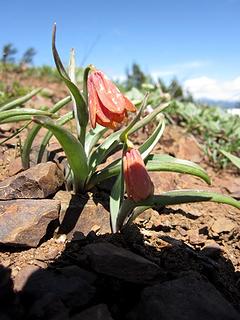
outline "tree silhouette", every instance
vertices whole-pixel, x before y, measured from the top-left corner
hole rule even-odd
[[[32,47],[31,47],[27,49],[24,53],[21,59],[20,63],[22,64],[26,64],[31,65],[33,62],[33,58],[36,54],[36,50]]]
[[[13,45],[12,43],[7,43],[9,44],[4,45],[2,51],[2,55],[1,60],[3,64],[10,63],[14,63],[15,61],[15,57],[14,57],[17,52],[17,50]]]

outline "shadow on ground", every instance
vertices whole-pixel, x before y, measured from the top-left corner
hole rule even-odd
[[[59,257],[45,269],[32,265],[27,266],[20,273],[13,283],[10,270],[1,266],[0,273],[0,320],[14,319],[75,320],[81,319],[104,320],[142,320],[146,319],[155,320],[186,320],[190,319],[201,320],[235,320],[240,319],[240,274],[236,273],[230,260],[226,260],[216,248],[198,252],[182,242],[170,237],[161,237],[168,244],[159,250],[146,244],[136,224],[124,229],[123,234],[109,234],[98,236],[92,231],[86,238],[75,233],[75,240],[68,243],[65,249]]]

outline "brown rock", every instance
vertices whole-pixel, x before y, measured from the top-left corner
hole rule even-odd
[[[11,245],[15,245],[36,247],[44,236],[50,223],[58,221],[58,218],[60,207],[59,201],[53,200],[10,200],[8,201],[0,201],[0,243]]]
[[[175,280],[168,281],[146,288],[143,290],[138,312],[136,319],[142,320],[144,319],[159,320],[187,320],[191,319],[198,320],[211,320],[215,319],[222,320],[236,320],[240,319],[240,315],[232,306],[211,283],[197,273],[189,273],[189,275]]]
[[[235,225],[232,221],[224,217],[219,217],[213,224],[211,227],[211,229],[213,232],[218,234],[224,232],[229,232],[234,229]]]
[[[203,235],[199,234],[199,230],[197,229],[191,229],[187,231],[188,239],[191,244],[196,245],[204,244],[206,240],[206,237]]]
[[[146,283],[154,278],[160,274],[161,269],[154,263],[132,252],[120,247],[115,246],[109,243],[97,243],[93,244],[90,244],[84,247],[84,252],[87,256],[94,271],[100,273],[104,274],[135,283]]]
[[[200,146],[197,141],[193,136],[189,135],[187,136],[182,136],[178,141],[176,150],[175,154],[177,158],[179,158],[193,161],[194,162],[200,163],[204,157],[203,152]]]
[[[155,194],[159,194],[166,191],[169,191],[176,188],[175,177],[176,179],[177,174],[173,173],[163,172],[150,172],[150,176],[152,181],[154,185],[154,192]]]
[[[20,157],[18,157],[9,163],[8,172],[9,176],[13,176],[24,170],[22,165],[22,161]]]
[[[31,275],[40,269],[38,266],[32,265],[27,265],[21,269],[16,276],[14,280],[14,290],[18,292],[23,290],[23,289]]]
[[[97,204],[92,200],[80,195],[73,195],[69,192],[63,191],[59,191],[54,198],[61,201],[60,224],[59,233],[63,233],[68,234],[68,238],[70,239],[79,233],[86,235],[91,231],[95,231],[98,234],[102,234],[111,233],[110,218],[109,212],[99,203]]]
[[[23,199],[44,198],[56,192],[63,183],[64,181],[64,177],[63,172],[59,169],[55,163],[51,162],[41,163],[31,168],[12,177],[6,179],[0,183],[0,200]]]

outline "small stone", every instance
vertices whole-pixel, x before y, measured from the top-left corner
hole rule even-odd
[[[134,253],[123,248],[114,246],[113,244],[107,243],[97,243],[93,244],[86,245],[83,249],[89,260],[91,266],[94,271],[100,273],[115,277],[129,282],[138,283],[145,283],[153,279],[160,274],[161,269],[154,263]]]
[[[52,223],[52,228],[48,230],[49,232],[48,237],[52,236],[53,228],[57,226],[60,206],[59,201],[53,200],[14,200],[0,201],[0,243],[9,245],[13,245],[35,247],[39,244],[40,240],[46,235],[47,229],[50,223]]]
[[[106,305],[104,304],[100,304],[95,306],[94,306],[87,309],[78,314],[77,314],[70,318],[70,320],[113,320],[109,311]]]
[[[224,217],[219,217],[213,224],[211,227],[211,230],[215,233],[219,234],[223,232],[228,232],[232,231],[235,227],[235,224],[230,220]]]
[[[10,177],[1,182],[0,183],[0,200],[21,199],[32,199],[45,198],[54,193],[60,188],[64,181],[64,177],[63,172],[59,169],[55,163],[51,162],[41,163],[12,177]]]
[[[206,237],[203,235],[199,234],[199,230],[197,229],[192,229],[187,231],[188,239],[191,244],[196,245],[204,244],[206,240]]]

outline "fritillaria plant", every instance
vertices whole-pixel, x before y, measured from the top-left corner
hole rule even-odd
[[[3,122],[23,120],[35,121],[35,125],[31,129],[23,146],[22,155],[23,164],[26,169],[29,165],[29,157],[32,144],[42,126],[49,130],[41,142],[37,162],[41,162],[45,150],[50,138],[54,135],[63,149],[67,158],[66,179],[76,193],[83,193],[93,190],[98,184],[111,177],[116,177],[110,196],[110,207],[112,230],[115,232],[121,229],[125,223],[129,223],[143,211],[151,207],[201,201],[210,201],[228,204],[240,208],[240,203],[231,197],[207,191],[191,190],[180,190],[165,192],[158,195],[154,194],[154,186],[148,173],[150,171],[165,171],[191,174],[210,184],[210,179],[207,173],[198,165],[189,161],[177,159],[168,155],[152,154],[152,150],[157,144],[163,133],[165,124],[163,112],[172,102],[159,105],[148,116],[142,117],[143,110],[147,105],[147,95],[138,111],[133,104],[107,77],[104,73],[91,65],[85,68],[83,76],[83,89],[78,88],[75,78],[75,66],[74,51],[71,52],[70,63],[68,73],[64,68],[55,45],[56,27],[54,25],[52,47],[55,63],[60,76],[69,89],[70,95],[60,101],[49,110],[24,113],[24,109],[20,109],[22,113],[19,118],[19,109],[11,110],[10,116],[5,114]],[[157,118],[158,124],[155,130],[141,146],[135,147],[133,134]],[[73,106],[72,110],[61,116],[56,113],[71,101]],[[64,124],[73,119],[75,120],[75,133],[64,127]],[[109,156],[120,150],[122,150],[122,156],[109,163]],[[134,115],[133,120],[126,125],[127,115],[130,111]]]

